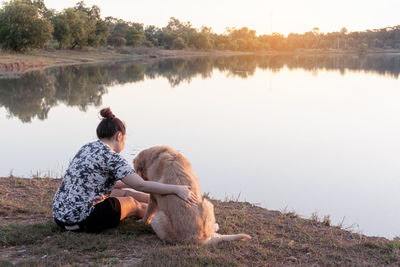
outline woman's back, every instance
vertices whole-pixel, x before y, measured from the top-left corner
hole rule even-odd
[[[102,201],[110,195],[116,181],[121,179],[127,175],[134,172],[132,168],[119,154],[114,152],[105,144],[100,139],[85,145],[80,149],[71,162],[66,172],[61,185],[54,197],[53,206],[53,217],[65,223],[74,223],[84,220],[90,213],[94,205]]]

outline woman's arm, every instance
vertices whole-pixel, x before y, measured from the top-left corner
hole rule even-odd
[[[129,186],[123,182],[121,181],[117,181],[114,186],[114,189],[118,189],[129,188]]]
[[[187,202],[191,204],[197,203],[197,198],[195,194],[191,190],[190,192],[190,187],[181,185],[174,185],[166,184],[150,181],[146,181],[137,174],[135,172],[134,174],[130,174],[123,178],[122,181],[129,186],[136,190],[148,193],[165,194],[175,194]]]

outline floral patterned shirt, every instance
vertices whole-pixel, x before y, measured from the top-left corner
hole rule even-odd
[[[124,158],[112,150],[100,140],[85,145],[80,149],[71,162],[65,174],[61,184],[53,199],[53,217],[65,223],[76,223],[86,219],[94,207],[93,206],[107,198],[110,194],[116,182],[129,174],[136,173]]]

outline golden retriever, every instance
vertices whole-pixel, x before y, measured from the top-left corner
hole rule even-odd
[[[153,229],[159,238],[168,242],[177,243],[214,244],[224,241],[239,240],[246,240],[251,238],[248,234],[222,235],[216,233],[218,226],[215,222],[214,208],[211,202],[201,197],[200,190],[197,176],[194,173],[188,160],[181,154],[166,146],[157,146],[141,151],[134,160],[134,167],[136,172],[144,179],[169,184],[184,185],[191,186],[193,192],[197,195],[198,205],[192,205],[188,204],[177,196],[172,194],[168,195],[151,194],[149,203],[146,215],[142,220],[146,223],[151,225]]]

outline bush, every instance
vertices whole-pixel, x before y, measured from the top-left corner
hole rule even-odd
[[[185,42],[182,37],[178,37],[173,41],[172,46],[172,48],[175,49],[183,49],[187,47],[186,43]]]
[[[39,14],[39,9],[34,3],[27,1],[22,2],[22,1],[15,0],[5,4],[4,8],[0,10],[0,44],[5,49],[10,49],[18,52],[22,52],[32,48],[43,48],[52,38],[52,33],[53,29],[49,20],[45,17]]]

